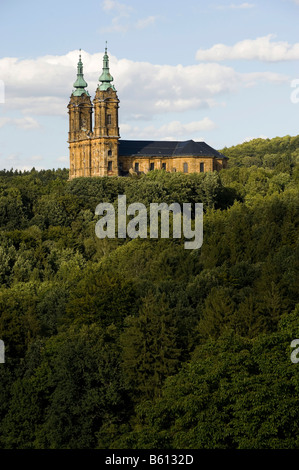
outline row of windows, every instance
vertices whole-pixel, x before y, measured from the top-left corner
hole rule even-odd
[[[152,162],[151,164],[150,162],[150,171],[153,171],[155,169],[154,165],[156,165]],[[136,162],[135,165],[135,171],[137,171],[138,173],[139,169],[139,163]],[[161,169],[162,168],[164,170],[166,170],[166,163],[162,163]]]
[[[183,166],[183,171],[184,173],[188,173],[188,163],[184,163]],[[108,171],[112,171],[112,161],[108,161]],[[135,166],[134,168],[136,172],[139,172],[139,163],[137,162],[135,162]],[[204,172],[204,164],[202,161],[200,164],[200,172]],[[154,169],[154,163],[150,163],[150,171],[153,171]],[[162,169],[165,170],[166,170],[166,163],[162,163]],[[120,162],[120,168],[121,170],[122,165]],[[110,151],[111,152],[110,150],[108,153],[108,155]],[[175,169],[172,170],[176,171]],[[111,153],[110,154],[111,156]]]
[[[184,163],[183,166],[183,171],[184,173],[188,173],[188,163]],[[200,172],[204,172],[204,164],[202,161],[200,164]],[[139,170],[139,163],[137,162],[135,162],[135,168],[134,168],[137,173]],[[154,163],[150,163],[150,171],[152,171],[156,168],[154,168]],[[166,163],[162,163],[162,169],[166,170]]]

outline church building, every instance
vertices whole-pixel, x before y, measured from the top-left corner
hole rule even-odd
[[[228,158],[211,147],[204,142],[186,141],[156,141],[124,140],[120,139],[118,117],[119,99],[109,69],[109,59],[106,47],[103,59],[103,68],[93,102],[86,88],[87,84],[83,74],[83,66],[80,53],[77,69],[77,76],[68,106],[69,118],[69,135],[68,139],[70,155],[70,179],[79,177],[114,176],[125,176],[131,173],[146,173],[152,170],[159,169],[171,172],[182,172],[186,173],[216,171],[226,167]]]

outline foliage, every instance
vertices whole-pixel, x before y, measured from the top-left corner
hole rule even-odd
[[[221,448],[299,448],[298,383],[299,365],[290,361],[290,344],[299,334],[299,241],[299,136],[272,139],[257,139],[222,151],[229,159],[229,168],[216,173],[194,174],[175,174],[157,170],[138,177],[80,178],[68,182],[68,170],[26,171],[0,170],[0,338],[5,341],[6,364],[0,364],[0,448]],[[117,197],[126,194],[128,204],[141,201],[148,209],[151,202],[204,203],[204,240],[200,250],[184,250],[183,239],[98,239],[95,234],[95,207],[102,202],[111,202],[117,210]]]

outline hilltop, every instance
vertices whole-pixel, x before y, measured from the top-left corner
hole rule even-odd
[[[292,341],[299,333],[298,235],[299,219],[299,136],[270,139],[258,139],[220,151],[229,157],[229,168],[216,173],[194,174],[176,174],[154,171],[142,176],[68,179],[68,169],[18,172],[0,171],[0,336],[6,346],[6,363],[0,365],[0,448],[17,448],[298,448],[299,390],[299,368],[290,359]],[[204,241],[200,250],[185,250],[180,239],[98,239],[95,235],[95,206],[104,200],[115,205],[119,194],[126,194],[128,203],[141,202],[147,207],[152,202],[204,202]]]

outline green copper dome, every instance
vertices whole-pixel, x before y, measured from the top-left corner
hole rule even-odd
[[[81,54],[79,54],[79,61],[77,67],[77,78],[73,85],[75,89],[72,94],[74,95],[72,96],[80,96],[83,94],[89,95],[88,91],[84,89],[88,86],[88,85],[86,81],[84,80],[83,69],[83,64],[81,60]],[[80,51],[81,53],[81,48]]]
[[[98,89],[106,91],[108,88],[112,88],[115,92],[116,91],[115,87],[110,83],[114,80],[109,70],[109,58],[107,52],[107,47],[106,45],[105,52],[103,59],[103,66],[102,73],[99,78],[99,81],[102,82],[98,87]]]

